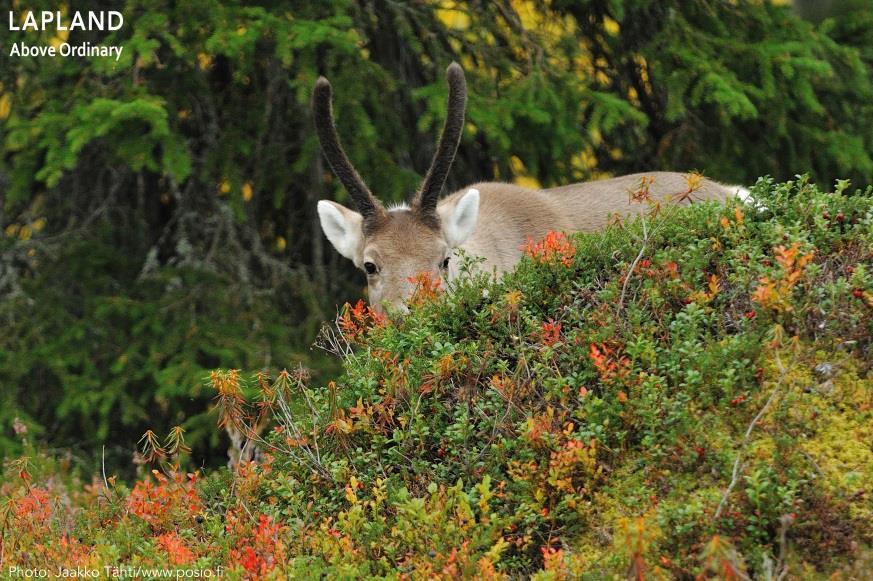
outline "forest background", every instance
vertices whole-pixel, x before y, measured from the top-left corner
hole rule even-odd
[[[803,172],[827,188],[839,177],[860,186],[873,182],[873,1],[785,2],[686,0],[506,0],[474,2],[368,0],[257,2],[130,0],[76,2],[76,10],[121,10],[126,25],[115,33],[4,32],[0,66],[0,457],[22,452],[13,425],[91,472],[103,461],[112,469],[126,470],[142,431],[182,424],[196,463],[224,464],[227,443],[216,425],[204,379],[216,367],[271,371],[303,365],[321,382],[339,369],[339,363],[311,347],[322,322],[333,319],[338,305],[362,296],[365,278],[329,247],[315,219],[318,199],[347,200],[322,161],[309,112],[311,89],[321,73],[334,83],[338,127],[351,158],[374,192],[385,201],[399,201],[412,194],[429,164],[445,111],[444,67],[455,59],[467,72],[470,96],[465,133],[447,190],[478,180],[505,180],[529,186],[551,186],[637,171],[696,170],[728,183],[752,184],[762,174],[783,180]],[[121,59],[10,58],[8,47],[22,41],[50,44],[90,42],[125,46]],[[31,0],[27,9],[70,11],[65,3]]]

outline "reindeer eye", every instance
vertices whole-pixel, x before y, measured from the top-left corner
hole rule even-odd
[[[373,275],[377,273],[378,272],[378,268],[377,267],[374,263],[370,262],[365,262],[364,264],[364,268],[367,274],[369,275]]]
[[[446,257],[443,261],[441,265],[442,269],[447,269],[449,265],[450,257]]]

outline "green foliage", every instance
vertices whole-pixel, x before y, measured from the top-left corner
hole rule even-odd
[[[829,574],[853,575],[871,562],[873,510],[864,488],[873,475],[870,361],[873,299],[873,188],[849,194],[843,181],[834,193],[824,193],[804,178],[781,184],[761,179],[754,189],[755,203],[698,204],[670,208],[571,239],[554,233],[528,247],[519,268],[497,282],[470,276],[446,294],[424,293],[404,320],[391,324],[361,304],[345,309],[320,340],[344,359],[344,375],[320,388],[303,370],[255,375],[250,384],[235,371],[210,374],[222,422],[262,449],[262,460],[200,478],[182,476],[176,467],[127,489],[114,482],[106,489],[100,525],[89,512],[73,529],[80,545],[53,545],[66,507],[59,502],[45,518],[5,533],[4,542],[29,559],[64,560],[87,554],[92,565],[115,560],[147,565],[175,559],[183,568],[224,566],[235,573],[366,578],[387,576],[489,578],[532,576],[539,579],[604,578],[635,572],[656,577],[687,577],[710,574],[817,578]],[[53,486],[19,461],[6,467],[15,518],[42,510]],[[149,433],[165,462],[178,462],[185,443],[176,429],[162,443]]]
[[[307,426],[320,432],[317,463],[298,461],[315,443],[288,440],[287,418],[277,417],[279,429],[264,443],[276,456],[279,509],[311,523],[298,509],[304,502],[339,533],[299,547],[307,567],[319,562],[329,574],[351,570],[361,575],[385,574],[398,566],[424,576],[451,566],[476,565],[511,575],[530,575],[540,567],[572,577],[581,573],[622,574],[630,563],[669,575],[696,574],[713,565],[763,573],[803,562],[827,572],[852,557],[851,542],[870,544],[869,503],[838,476],[828,457],[832,413],[851,408],[839,421],[854,444],[869,438],[869,402],[873,293],[868,273],[873,259],[873,190],[848,196],[843,182],[835,194],[823,194],[805,179],[780,185],[763,179],[753,190],[759,206],[698,204],[641,220],[575,238],[573,246],[557,235],[527,249],[531,257],[496,285],[483,278],[464,281],[450,295],[428,301],[395,326],[376,322],[362,339],[359,327],[373,325],[361,305],[342,316],[337,330],[361,344],[352,356],[340,345],[346,371]],[[453,534],[442,519],[458,514],[450,503],[424,519],[437,491],[464,490],[472,499],[483,485],[488,513],[468,515],[467,535],[445,546]],[[873,474],[870,454],[860,452],[842,456],[859,478]],[[399,533],[408,527],[418,532],[409,546]],[[783,556],[785,533],[795,551]],[[407,507],[408,497],[419,498],[414,514]]]
[[[769,3],[645,2],[606,2],[596,1],[556,3],[557,10],[574,15],[595,61],[592,89],[618,96],[645,116],[645,123],[626,124],[617,130],[604,127],[603,144],[595,143],[599,168],[625,172],[624,155],[615,161],[613,147],[628,153],[643,172],[653,166],[695,168],[721,179],[740,181],[768,174],[785,179],[805,171],[821,184],[829,184],[839,175],[867,184],[873,163],[869,154],[873,125],[868,40],[854,23],[868,13],[871,4],[863,2],[817,27],[796,17],[788,7]]]
[[[213,394],[200,390],[204,378],[218,365],[244,365],[257,369],[273,360],[298,361],[322,370],[332,367],[310,359],[306,353],[309,342],[301,341],[293,326],[301,321],[275,314],[275,305],[263,298],[242,295],[227,278],[193,269],[165,270],[150,276],[128,291],[120,293],[116,281],[136,279],[140,262],[107,245],[82,241],[66,249],[60,259],[39,270],[39,277],[24,283],[25,296],[4,303],[0,314],[13,322],[0,340],[0,383],[11,388],[3,390],[1,420],[10,426],[17,416],[35,431],[50,425],[50,441],[67,443],[77,455],[90,453],[86,465],[95,468],[101,444],[110,442],[106,452],[111,465],[128,466],[136,436],[148,425],[167,426],[185,421],[190,443],[204,456],[219,443],[212,417],[203,415]],[[3,446],[15,449],[12,434],[2,433]],[[119,431],[128,433],[119,442]]]
[[[300,360],[318,372],[335,365],[309,348],[316,329],[343,301],[359,295],[363,281],[326,243],[316,224],[315,201],[324,198],[348,201],[339,183],[326,172],[310,122],[309,97],[318,74],[329,76],[335,88],[337,121],[348,153],[375,193],[389,202],[410,196],[429,164],[445,108],[444,66],[457,59],[467,71],[470,93],[467,129],[448,185],[455,188],[483,178],[549,185],[638,170],[698,168],[729,183],[747,183],[764,172],[784,180],[803,170],[825,185],[839,175],[863,184],[871,182],[871,29],[861,6],[811,25],[772,3],[627,1],[459,3],[450,9],[436,3],[272,2],[131,0],[120,5],[126,24],[118,32],[9,32],[8,42],[122,44],[122,58],[27,59],[0,54],[0,232],[0,401],[0,454],[19,451],[9,429],[17,416],[54,446],[75,448],[91,459],[108,443],[110,465],[132,453],[136,437],[149,423],[165,429],[185,415],[193,446],[212,463],[224,461],[217,437],[208,434],[199,382],[211,366],[276,369]],[[32,10],[56,10],[49,0],[30,2]],[[652,357],[652,345],[640,342],[641,356]],[[75,7],[85,11],[102,4],[84,2]],[[560,304],[559,296],[537,308]]]

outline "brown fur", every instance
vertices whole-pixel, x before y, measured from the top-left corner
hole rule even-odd
[[[434,226],[432,214],[423,216],[409,209],[395,209],[387,212],[370,235],[366,235],[362,247],[361,263],[372,262],[380,267],[378,276],[368,276],[370,302],[379,309],[383,301],[401,309],[404,301],[414,292],[414,279],[420,273],[429,273],[436,279],[441,278],[440,265],[450,251],[438,227]]]
[[[643,173],[543,190],[532,190],[505,183],[480,183],[472,185],[446,197],[441,203],[450,203],[464,195],[471,187],[480,190],[479,220],[476,230],[462,247],[469,255],[485,257],[484,269],[498,274],[511,270],[521,257],[521,248],[529,238],[541,239],[551,230],[569,232],[596,231],[604,227],[613,214],[627,215],[640,213],[650,209],[646,203],[631,203],[630,194],[639,190],[643,177],[655,178],[650,187],[651,198],[662,204],[706,200],[723,200],[733,195],[737,189],[704,179],[689,200],[678,200],[689,189],[687,175],[674,172]]]
[[[737,193],[737,188],[675,172],[652,172],[543,190],[532,190],[504,183],[478,183],[437,201],[453,160],[463,131],[466,87],[463,71],[456,62],[446,69],[449,88],[448,116],[432,164],[411,208],[387,210],[372,194],[351,164],[340,143],[333,120],[331,84],[322,77],[316,83],[313,99],[316,126],[325,157],[347,190],[357,211],[323,199],[317,207],[325,233],[340,253],[368,272],[369,301],[379,310],[385,302],[400,309],[414,290],[414,278],[422,272],[437,278],[458,276],[458,260],[450,260],[446,269],[443,261],[462,252],[468,256],[484,259],[478,267],[497,275],[512,269],[521,257],[523,244],[529,239],[541,239],[550,231],[593,231],[604,227],[612,215],[638,214],[648,209],[648,204],[631,202],[632,193],[645,189],[656,203],[688,203],[695,200],[722,200]],[[471,188],[479,191],[478,216],[476,221],[475,193],[465,198]],[[460,244],[459,249],[450,248],[450,244]]]
[[[612,215],[640,214],[650,208],[648,204],[631,201],[631,194],[640,190],[643,178],[654,178],[649,187],[651,199],[661,204],[682,203],[705,200],[723,200],[735,194],[736,188],[704,179],[689,196],[688,174],[668,172],[652,172],[543,190],[532,190],[506,183],[476,183],[440,200],[438,208],[452,207],[472,188],[480,192],[478,221],[472,234],[460,247],[466,255],[483,259],[478,268],[498,275],[512,269],[521,258],[523,246],[528,239],[540,240],[550,231],[595,231],[604,227]],[[450,261],[447,273],[439,267],[445,257],[459,254],[448,247],[439,225],[433,223],[433,215],[424,215],[410,209],[395,209],[387,212],[365,230],[357,265],[372,262],[379,266],[379,274],[368,277],[370,300],[378,309],[384,301],[399,309],[414,290],[414,277],[422,271],[438,277],[455,278],[458,273],[458,260]]]

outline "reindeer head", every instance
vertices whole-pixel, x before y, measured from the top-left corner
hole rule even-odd
[[[446,274],[452,249],[462,244],[474,231],[478,217],[479,191],[472,189],[462,196],[438,204],[438,199],[459,144],[463,128],[466,97],[466,85],[463,71],[457,63],[452,63],[447,70],[449,89],[448,113],[436,153],[424,180],[410,206],[387,209],[371,192],[353,166],[341,146],[332,115],[332,92],[330,83],[322,76],[315,85],[313,100],[315,123],[323,152],[329,164],[350,195],[354,208],[350,209],[332,201],[323,200],[318,202],[317,210],[324,233],[339,253],[350,259],[367,274],[370,301],[377,310],[385,304],[401,310],[414,289],[416,276],[425,272],[438,281]]]

